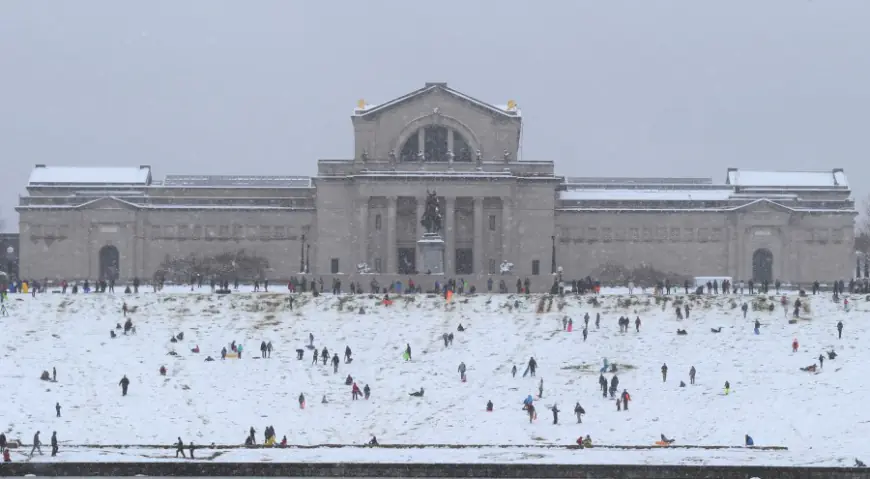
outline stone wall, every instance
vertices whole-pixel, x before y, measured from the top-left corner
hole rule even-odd
[[[183,476],[338,477],[486,477],[523,478],[619,478],[623,479],[646,478],[687,478],[747,479],[753,477],[788,479],[853,479],[870,477],[870,470],[863,468],[832,468],[737,466],[570,465],[538,464],[456,464],[388,463],[369,464],[361,463],[227,463],[166,461],[141,463],[13,463],[0,465],[0,473],[4,476],[23,476],[27,475],[48,476]]]

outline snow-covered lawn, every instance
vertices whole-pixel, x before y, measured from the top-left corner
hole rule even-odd
[[[6,352],[0,364],[0,430],[29,444],[37,429],[46,445],[54,430],[62,442],[58,460],[151,460],[175,455],[173,450],[136,449],[110,450],[64,448],[63,444],[169,444],[178,438],[198,444],[241,444],[252,425],[262,443],[264,427],[271,425],[292,444],[364,444],[374,434],[382,444],[573,444],[578,436],[589,434],[596,444],[650,445],[662,434],[690,445],[743,445],[744,434],[752,435],[757,446],[787,446],[790,451],[666,449],[647,450],[471,449],[303,449],[223,451],[212,460],[321,461],[531,462],[848,465],[866,454],[865,438],[870,436],[870,421],[862,406],[868,388],[867,301],[854,295],[848,314],[827,295],[810,297],[811,318],[790,325],[778,303],[774,314],[751,312],[745,321],[737,305],[746,297],[703,297],[693,301],[691,319],[676,321],[670,304],[665,311],[651,296],[603,295],[597,308],[585,297],[554,300],[551,312],[535,313],[539,296],[489,295],[455,299],[449,306],[440,297],[402,296],[390,307],[380,306],[378,298],[298,295],[292,312],[283,293],[199,294],[180,291],[134,295],[10,295],[9,317],[0,319],[0,347]],[[620,387],[632,395],[629,412],[617,412],[614,400],[602,399],[597,382],[602,358],[619,365]],[[332,366],[312,366],[310,349],[299,362],[295,350],[306,345],[311,332],[316,346],[343,356],[346,345],[352,348],[354,361],[333,374]],[[111,339],[109,333],[123,318],[120,305],[126,300],[138,334]],[[536,401],[539,417],[532,425],[520,407],[524,396],[537,393],[538,379],[544,378],[544,397]],[[840,355],[816,375],[798,370],[831,348]],[[372,388],[372,400],[352,401],[346,375]],[[246,348],[242,360],[220,360],[220,348],[235,340]],[[520,378],[530,356],[539,363],[538,378]],[[631,332],[620,334],[616,319],[625,313],[632,318]],[[692,365],[697,369],[696,386],[678,387]],[[258,359],[262,340],[273,342],[272,359]],[[39,381],[39,374],[56,366],[58,383]],[[122,398],[118,382],[125,373],[131,381],[129,396]],[[588,413],[579,425],[571,410],[578,400]],[[462,360],[468,367],[468,382],[461,383],[456,369]],[[583,314],[591,314],[588,341],[582,339]],[[563,332],[561,317],[573,317],[574,332]],[[440,335],[454,332],[455,344],[445,348]],[[562,411],[556,426],[548,408],[555,403]],[[844,339],[837,340],[836,322],[845,322]],[[762,320],[761,335],[752,334],[754,318]],[[408,343],[414,359],[406,363],[401,356]],[[662,382],[661,364],[669,366],[668,382]],[[171,343],[170,336],[184,331],[184,341]],[[298,394],[305,393],[307,408],[298,408]],[[798,354],[790,351],[793,337],[801,342]],[[594,328],[595,313],[602,313],[601,329]],[[634,317],[642,318],[641,332],[634,332]],[[495,412],[485,413],[486,400],[494,401]],[[62,404],[62,418],[55,418],[55,402]],[[724,396],[724,381],[731,381],[732,393]],[[408,396],[423,386],[424,398]],[[162,364],[170,371],[165,378],[157,373]],[[687,336],[675,335],[677,328],[688,330]],[[512,379],[511,365],[520,370]],[[34,460],[54,460],[47,454]],[[197,344],[201,354],[189,352]]]

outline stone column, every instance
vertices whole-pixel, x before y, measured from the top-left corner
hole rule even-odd
[[[445,220],[444,224],[445,240],[445,275],[449,276],[455,274],[455,227],[455,197],[445,197]]]
[[[452,128],[448,128],[448,134],[447,141],[448,145],[448,150],[454,153],[455,154],[456,153],[453,148],[454,146],[454,131]]]
[[[484,250],[484,244],[483,237],[484,233],[483,222],[484,222],[483,197],[475,197],[473,200],[473,226],[474,230],[473,255],[473,273],[480,274],[487,272],[484,266],[486,262],[486,256]]]
[[[358,253],[357,264],[362,263],[368,263],[368,245],[369,241],[368,232],[369,208],[369,198],[363,198],[359,206],[359,218],[358,241],[359,249]],[[356,272],[356,265],[351,265],[355,267],[351,270]],[[374,265],[368,265],[373,268]]]
[[[418,150],[424,152],[424,156],[425,154],[425,127],[420,127],[417,132],[418,140]]]
[[[516,269],[520,266],[517,261],[517,258],[513,258],[512,245],[513,226],[512,222],[511,199],[507,197],[502,197],[502,226],[501,231],[502,253],[502,260],[514,263]]]
[[[396,229],[397,201],[396,195],[387,197],[388,202],[387,215],[387,255],[385,267],[385,272],[388,274],[396,274],[397,270]]]
[[[421,239],[425,231],[421,223],[422,217],[425,211],[425,197],[416,197],[416,207],[415,228],[417,240]],[[418,272],[421,271],[423,261],[421,247],[420,249],[419,244],[416,248],[416,268]]]

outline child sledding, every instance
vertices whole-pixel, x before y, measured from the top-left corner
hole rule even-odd
[[[805,372],[809,372],[816,373],[817,371],[817,366],[816,364],[812,364],[812,365],[805,367],[801,367],[800,370]]]

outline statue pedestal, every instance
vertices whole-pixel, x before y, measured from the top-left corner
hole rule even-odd
[[[445,243],[438,233],[424,233],[423,237],[417,242],[419,248],[420,248],[422,263],[418,269],[419,272],[425,274],[444,274],[444,265]]]

